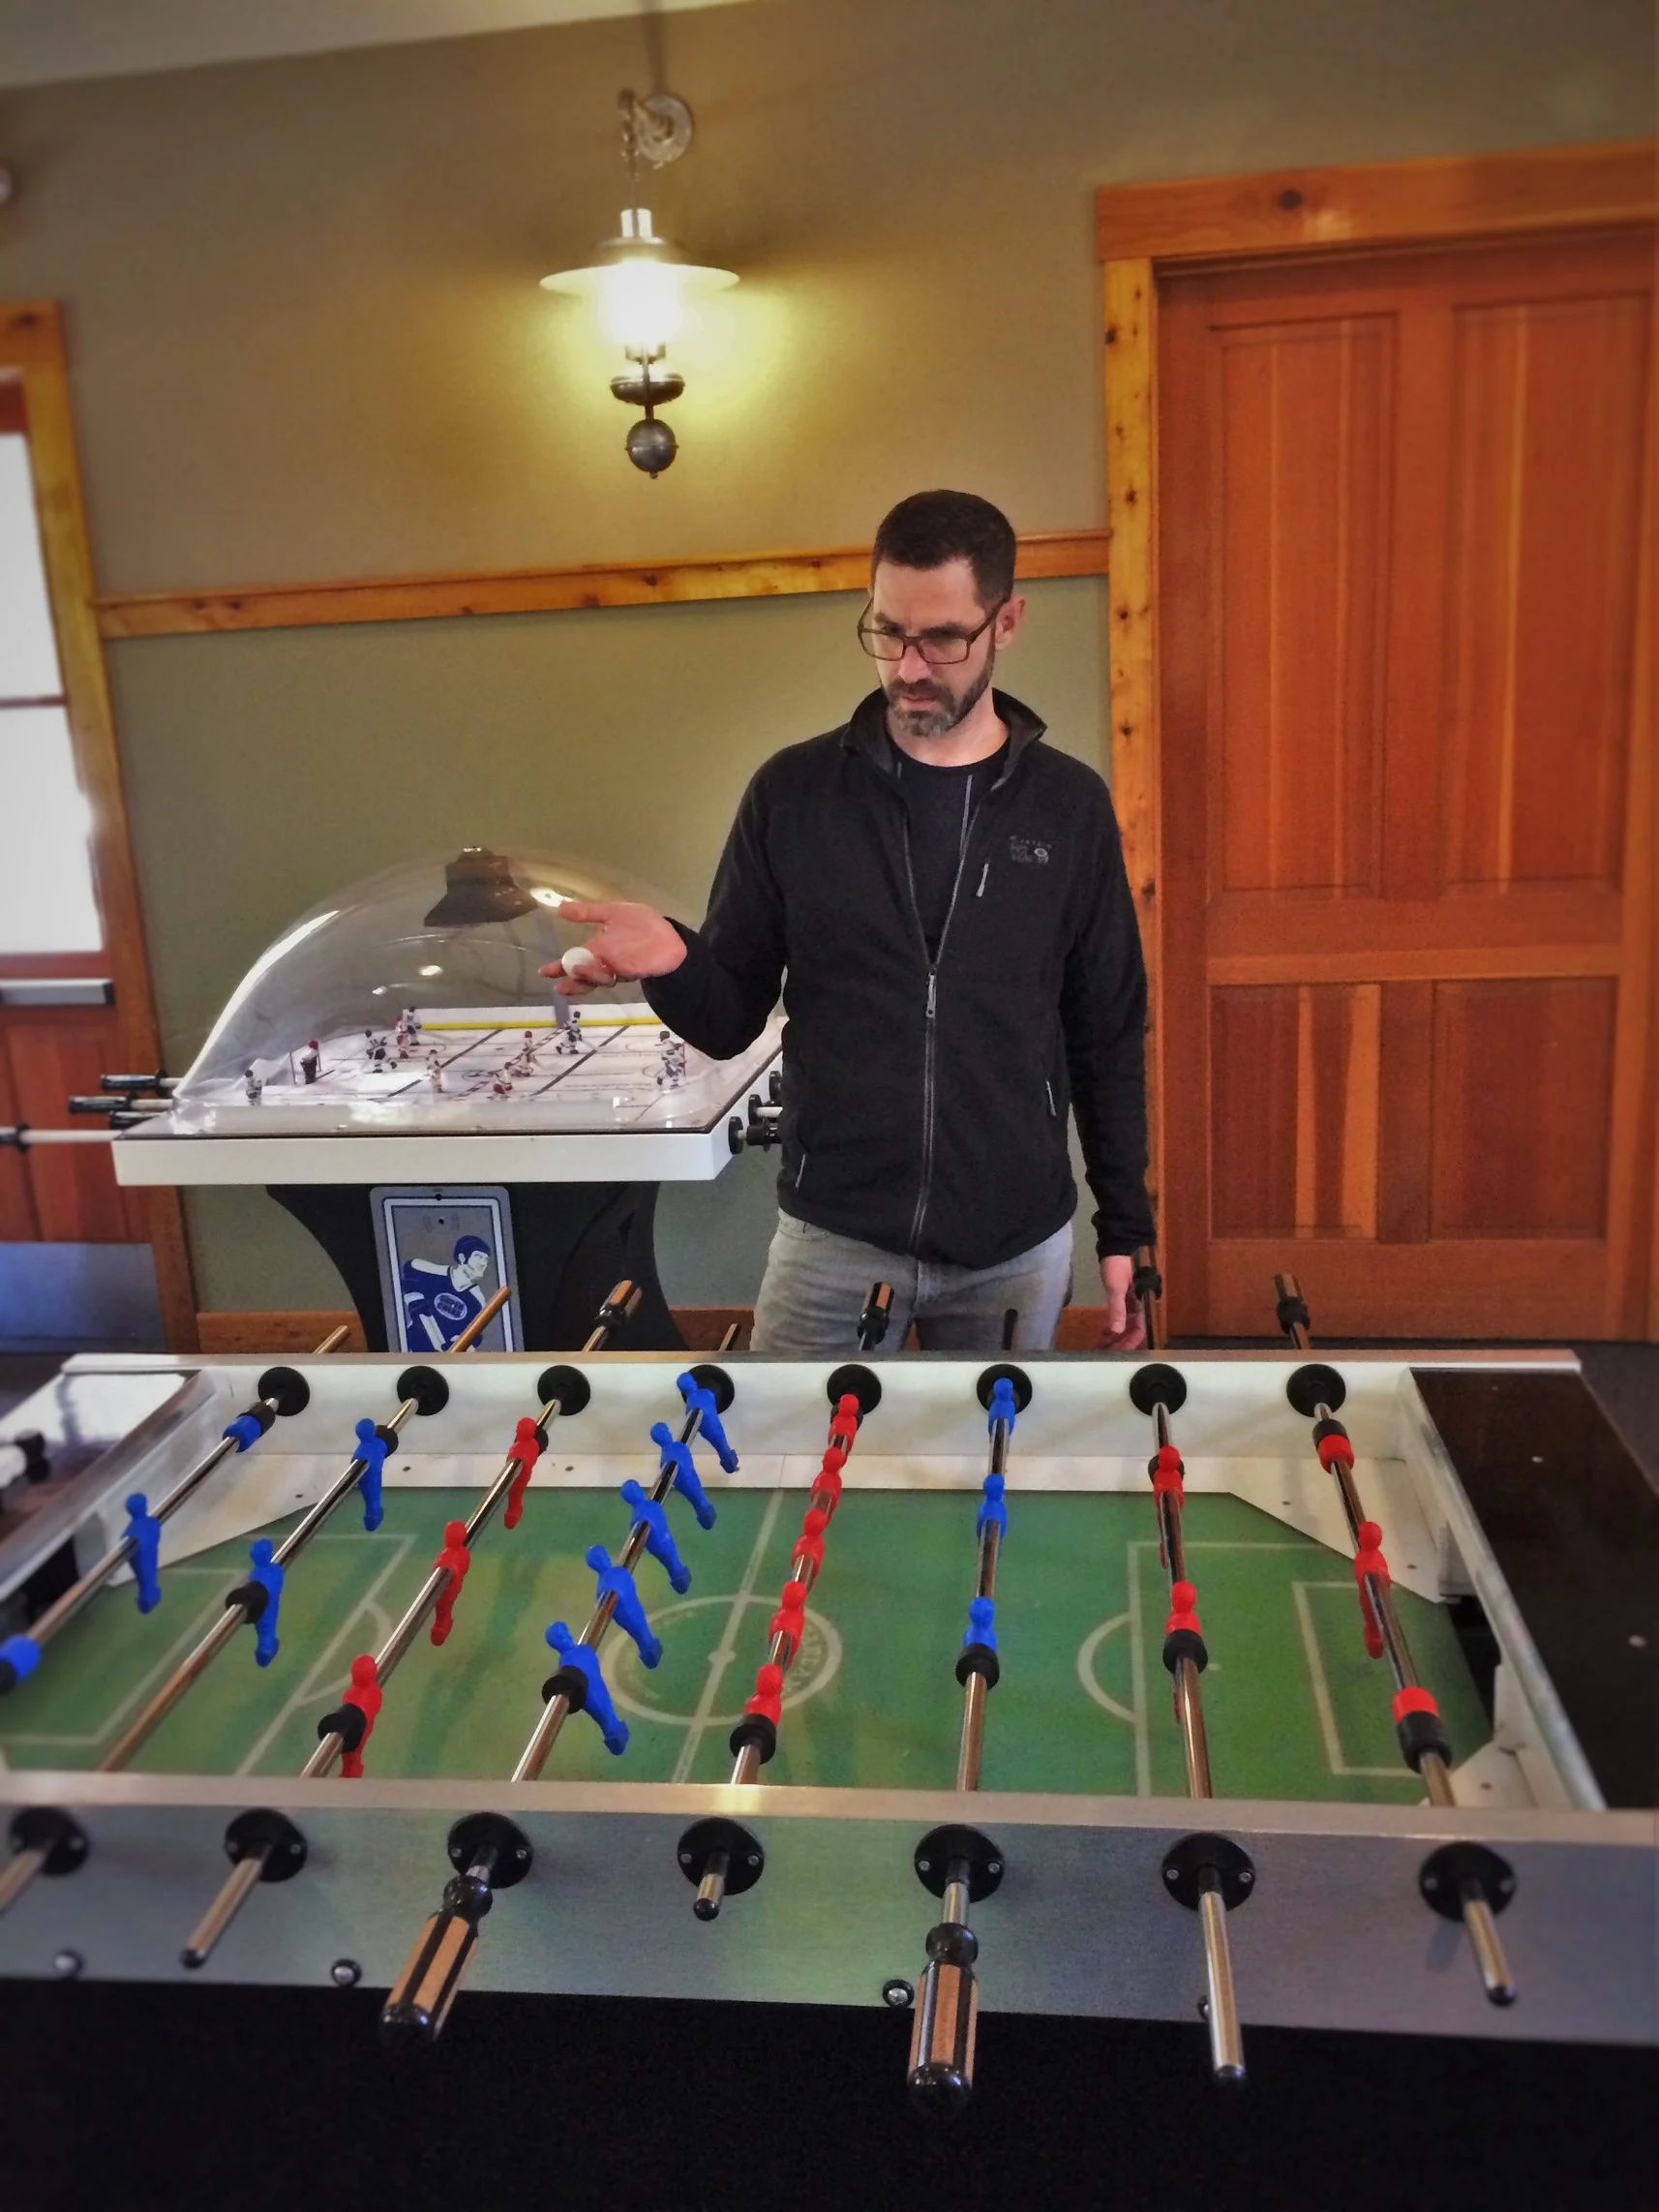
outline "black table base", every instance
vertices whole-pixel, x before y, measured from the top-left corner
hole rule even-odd
[[[625,1276],[641,1289],[641,1302],[618,1348],[631,1350],[686,1348],[661,1291],[654,1252],[654,1213],[658,1186],[652,1183],[511,1185],[508,1192],[517,1277],[514,1301],[519,1341],[528,1351],[579,1349],[607,1292]],[[328,1185],[269,1187],[269,1195],[316,1237],[339,1271],[357,1311],[370,1350],[389,1350],[375,1220],[366,1186]]]

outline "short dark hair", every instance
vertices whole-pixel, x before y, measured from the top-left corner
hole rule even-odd
[[[1017,546],[1014,530],[1001,510],[978,495],[949,490],[931,490],[911,495],[893,507],[882,521],[875,539],[871,568],[884,561],[918,569],[933,569],[958,559],[969,561],[981,607],[987,611],[1010,597],[1013,587]]]

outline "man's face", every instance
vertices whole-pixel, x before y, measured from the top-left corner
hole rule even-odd
[[[458,1289],[477,1285],[488,1271],[490,1262],[488,1253],[472,1250],[460,1257],[452,1269],[452,1280]]]
[[[907,645],[901,660],[877,660],[895,732],[914,739],[942,738],[968,715],[990,682],[998,646],[1011,636],[1024,603],[1010,599],[988,624],[969,561],[957,559],[934,569],[914,569],[883,561],[874,572],[866,626],[914,637],[974,639],[963,660],[941,666],[931,665],[916,644]]]

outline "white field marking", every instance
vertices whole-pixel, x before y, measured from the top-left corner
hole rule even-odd
[[[303,1679],[233,1772],[239,1775],[252,1773],[293,1713],[321,1695],[331,1680],[330,1671],[339,1648],[349,1640],[357,1623],[366,1614],[380,1621],[384,1631],[389,1632],[389,1622],[375,1601],[389,1577],[400,1567],[415,1542],[411,1534],[394,1537],[395,1552],[345,1619],[329,1643],[315,1659]]]
[[[1131,1627],[1131,1696],[1133,1711],[1136,1795],[1151,1795],[1150,1747],[1147,1717],[1142,1619],[1139,1591],[1137,1552],[1146,1546],[1133,1540],[1127,1545]]]
[[[0,1731],[5,1742],[15,1745],[61,1744],[94,1747],[110,1736],[130,1712],[166,1673],[170,1673],[186,1650],[192,1647],[225,1609],[222,1603],[204,1609],[92,1732],[83,1734],[21,1734]],[[177,1562],[162,1569],[166,1578],[188,1575],[224,1577],[227,1571],[224,1562],[216,1566],[200,1562]],[[313,1540],[318,1543],[357,1541],[355,1532],[322,1531]],[[412,1538],[396,1539],[407,1545]]]
[[[191,1623],[91,1733],[21,1734],[4,1730],[4,1741],[10,1745],[66,1744],[93,1748],[109,1737],[132,1710],[165,1675],[170,1673],[186,1651],[196,1643],[225,1608],[214,1602],[194,1617]],[[226,1570],[222,1566],[181,1564],[166,1569],[168,1577],[187,1574],[209,1575],[222,1580]]]
[[[802,1677],[799,1653],[787,1676],[781,1710],[788,1712],[819,1694],[836,1677],[845,1652],[840,1633],[829,1618],[807,1605],[803,1610],[803,1621],[822,1639],[822,1660],[816,1672]],[[697,1725],[731,1728],[742,1715],[742,1708],[721,1713],[703,1712],[701,1703],[697,1713],[687,1714],[649,1705],[622,1690],[612,1670],[606,1679],[618,1710],[642,1720],[687,1728]],[[769,1603],[759,1598],[734,1599],[721,1592],[699,1597],[678,1598],[650,1616],[653,1628],[659,1632],[686,1616],[712,1607]],[[631,1647],[621,1642],[609,1648],[624,1659]]]
[[[1329,1769],[1333,1776],[1379,1776],[1408,1781],[1410,1773],[1392,1766],[1358,1766],[1347,1763],[1343,1756],[1333,1704],[1307,1592],[1312,1589],[1347,1590],[1348,1584],[1330,1581],[1315,1583],[1294,1581],[1291,1588]]]
[[[769,1500],[742,1578],[724,1625],[719,1643],[709,1655],[705,1685],[688,1727],[671,1779],[676,1782],[685,1782],[691,1772],[703,1737],[710,1723],[724,1675],[736,1654],[736,1639],[782,1505],[783,1492],[774,1489]]]
[[[1131,1679],[1136,1733],[1136,1793],[1151,1795],[1150,1749],[1147,1728],[1144,1656],[1142,1649],[1142,1623],[1136,1554],[1142,1550],[1159,1551],[1161,1545],[1152,1540],[1131,1540],[1128,1546],[1131,1629]],[[1234,1540],[1184,1543],[1184,1552],[1253,1553],[1273,1551],[1305,1553],[1322,1548],[1306,1538],[1299,1542],[1257,1542]],[[1329,1711],[1329,1699],[1315,1645],[1311,1647],[1311,1665],[1323,1731]],[[1332,1773],[1393,1773],[1393,1769],[1363,1769],[1333,1766]],[[1334,1716],[1325,1737],[1327,1753],[1336,1742]],[[1311,1632],[1311,1623],[1305,1624],[1304,1643]],[[1316,1587],[1344,1587],[1339,1583]]]
[[[1080,1682],[1087,1695],[1106,1712],[1132,1726],[1136,1725],[1137,1713],[1133,1708],[1125,1706],[1104,1692],[1094,1673],[1094,1660],[1100,1645],[1109,1635],[1131,1623],[1132,1616],[1127,1611],[1103,1622],[1087,1636],[1079,1648],[1076,1664]]]

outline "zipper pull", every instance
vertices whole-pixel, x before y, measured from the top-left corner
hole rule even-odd
[[[930,969],[928,977],[928,985],[926,1004],[926,1017],[930,1020],[936,1016],[936,972]]]
[[[982,898],[988,875],[989,863],[987,858],[982,866],[981,874],[976,894],[976,898]]]

